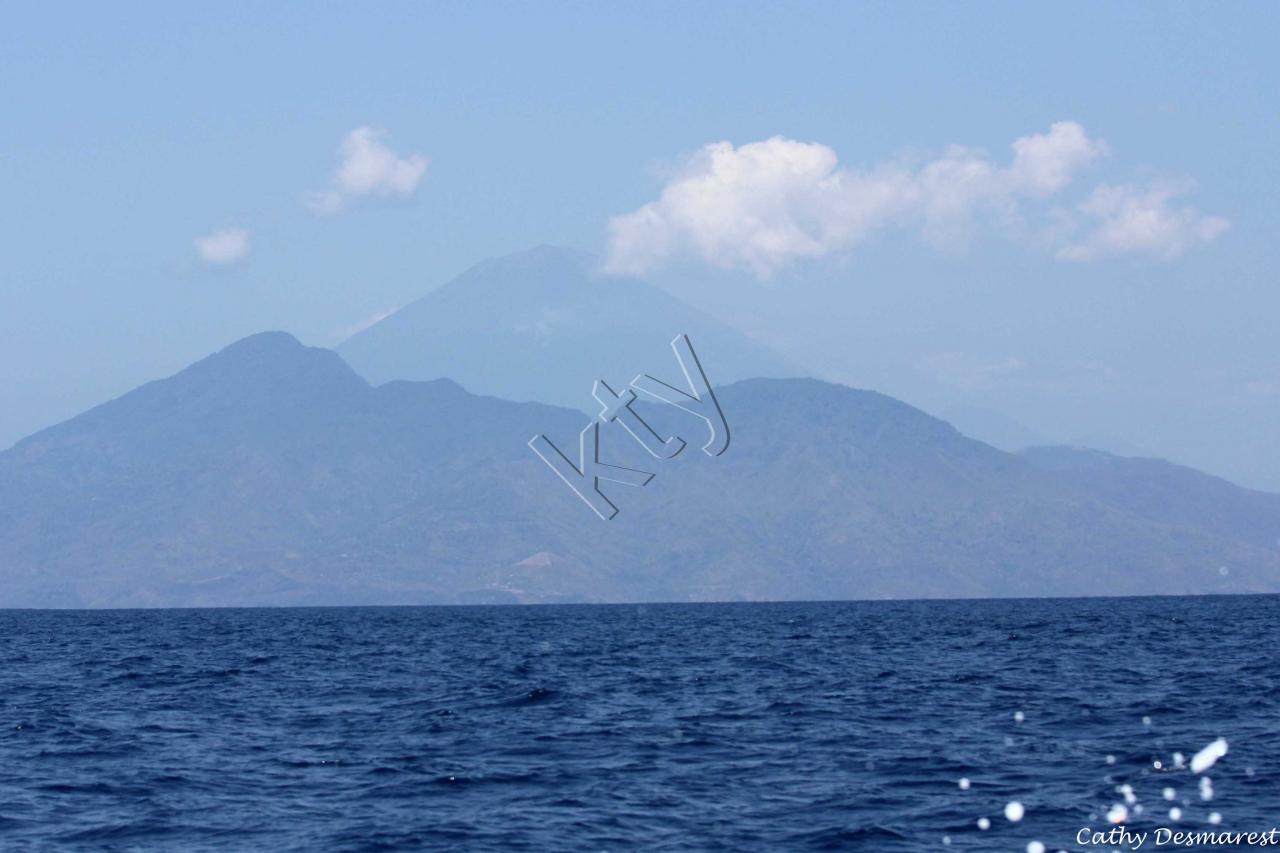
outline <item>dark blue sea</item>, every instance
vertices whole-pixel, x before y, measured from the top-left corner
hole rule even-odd
[[[1264,831],[1280,822],[1280,597],[865,603],[123,611],[0,611],[0,850],[739,850],[992,851],[1129,849],[1076,842],[1082,827],[1107,830],[1123,805],[1129,830]],[[1188,768],[1196,753],[1222,737],[1229,751],[1200,775]]]

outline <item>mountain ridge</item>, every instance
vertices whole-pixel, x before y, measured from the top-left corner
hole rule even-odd
[[[0,606],[124,606],[963,597],[1280,591],[1280,496],[1246,490],[1189,469],[1067,449],[1013,455],[964,436],[949,424],[889,396],[810,379],[750,379],[717,388],[734,439],[727,453],[711,459],[696,451],[703,426],[673,407],[645,404],[640,410],[660,431],[685,434],[692,446],[670,463],[648,457],[621,431],[605,428],[605,460],[657,473],[644,489],[604,484],[623,511],[614,522],[598,521],[526,446],[531,435],[542,434],[571,449],[588,418],[580,410],[473,395],[454,381],[367,383],[334,354],[277,334],[247,338],[183,370],[30,437],[0,455]]]

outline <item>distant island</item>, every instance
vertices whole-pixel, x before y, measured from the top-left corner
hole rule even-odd
[[[1058,446],[1010,454],[963,436],[948,424],[885,395],[804,378],[746,379],[717,391],[733,428],[733,447],[714,461],[693,453],[647,488],[626,490],[624,512],[613,522],[600,522],[530,452],[525,442],[538,431],[569,440],[583,427],[581,410],[474,395],[449,379],[371,385],[333,351],[305,346],[277,331],[243,340],[179,372],[28,438],[0,455],[0,607],[60,607],[690,601],[1280,592],[1280,499],[1166,462]],[[618,442],[620,465],[630,443]]]

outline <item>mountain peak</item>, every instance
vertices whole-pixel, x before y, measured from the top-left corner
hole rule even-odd
[[[544,244],[525,250],[484,260],[474,265],[419,302],[437,297],[452,298],[462,302],[472,302],[489,298],[504,300],[512,299],[541,305],[563,301],[587,284],[595,264],[595,258],[586,252]]]
[[[268,418],[283,412],[308,411],[308,407],[325,406],[332,400],[366,393],[370,387],[332,350],[306,346],[286,332],[272,331],[250,335],[168,377],[149,382],[116,399],[96,407],[75,418],[36,434],[26,441],[85,433],[131,435],[143,445],[168,432],[198,437],[201,431],[234,425],[236,418]]]
[[[291,334],[281,331],[268,331],[251,335],[235,342],[172,377],[173,381],[221,386],[242,385],[247,388],[275,389],[269,393],[307,393],[309,389],[324,387],[332,389],[359,389],[367,386],[333,350],[306,346]]]
[[[589,405],[592,384],[597,378],[623,383],[641,372],[676,370],[669,345],[676,334],[689,334],[717,384],[753,377],[798,376],[806,372],[742,333],[719,322],[662,289],[633,278],[596,277],[593,257],[571,249],[546,245],[482,262],[341,344],[338,351],[364,377],[377,385],[398,379],[421,380],[449,376],[473,393],[578,407]]]
[[[216,355],[234,356],[252,354],[274,354],[299,351],[305,349],[304,345],[291,334],[283,331],[269,330],[247,336],[223,348]]]
[[[475,265],[472,269],[543,270],[574,270],[581,272],[591,268],[596,258],[590,253],[568,247],[546,244],[540,244],[531,248],[488,259]]]

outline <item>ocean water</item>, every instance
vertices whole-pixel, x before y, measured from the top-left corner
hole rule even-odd
[[[1036,840],[1049,850],[1124,849],[1075,843],[1081,827],[1106,828],[1114,804],[1127,806],[1127,827],[1261,831],[1280,823],[1280,597],[950,602],[52,612],[0,611],[0,850],[702,850],[1023,851]],[[1202,799],[1201,776],[1178,764],[1221,736],[1230,749],[1209,771],[1213,799]],[[1018,823],[1004,816],[1010,801],[1026,810]]]

